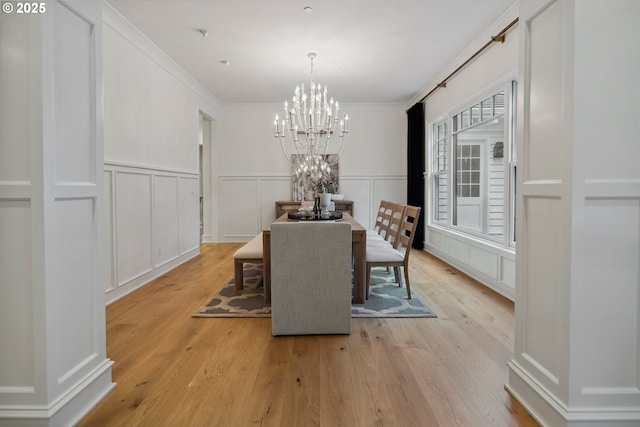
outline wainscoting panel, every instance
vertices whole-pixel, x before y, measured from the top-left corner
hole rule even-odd
[[[372,208],[373,181],[373,177],[340,177],[340,190],[344,195],[346,200],[354,200],[354,218],[362,225],[366,227],[372,227],[375,222],[375,218],[374,214],[377,210],[377,206]]]
[[[221,241],[238,242],[248,241],[275,220],[275,200],[291,200],[291,178],[287,176],[273,177],[220,177],[221,188],[220,217]]]
[[[56,124],[53,129],[54,152],[65,154],[55,156],[55,181],[59,183],[66,182],[95,182],[95,132],[93,128],[95,112],[92,98],[87,95],[87,90],[93,90],[94,80],[93,59],[95,55],[91,33],[93,25],[66,7],[56,7],[48,13],[55,13],[59,22],[53,29],[53,41],[56,52],[53,62],[53,84],[57,95],[53,98]]]
[[[199,252],[200,235],[199,234],[199,178],[193,175],[189,176],[181,175],[179,178],[178,208],[179,228],[179,253],[182,256],[191,252]]]
[[[528,238],[528,246],[522,250],[526,268],[522,273],[527,283],[532,284],[526,288],[526,296],[521,302],[521,312],[527,324],[537,326],[529,329],[523,337],[523,355],[531,364],[530,369],[540,372],[539,378],[547,388],[557,391],[562,367],[559,353],[564,347],[560,327],[564,301],[561,283],[566,254],[561,244],[565,237],[559,219],[550,218],[550,213],[557,213],[561,211],[561,198],[526,197],[524,201],[523,211],[524,233]]]
[[[274,202],[277,200],[288,200],[292,197],[291,178],[289,177],[275,177],[273,178],[268,178],[260,179],[259,184],[259,190],[261,217],[261,222],[260,229],[262,229],[275,220],[275,206]]]
[[[447,230],[436,227],[426,226],[425,250],[452,265],[500,294],[513,301],[515,297],[515,252],[502,248]]]
[[[380,200],[384,200],[401,203],[406,203],[407,191],[407,182],[406,177],[397,177],[393,178],[375,178],[373,181],[373,191],[371,203],[373,208],[370,227],[375,223],[375,213],[379,205]]]
[[[563,44],[562,5],[560,1],[552,1],[543,12],[533,17],[529,23],[530,39],[529,54],[531,58],[528,65],[530,85],[528,89],[537,98],[529,100],[524,112],[529,122],[528,135],[530,142],[524,146],[525,151],[522,157],[527,159],[528,170],[525,180],[548,180],[559,179],[563,176],[562,157],[555,154],[567,144],[562,138],[565,119],[563,109],[565,105],[563,86],[565,85],[563,69],[567,67],[566,55]],[[536,101],[543,98],[545,102]]]
[[[469,241],[465,241],[454,238],[446,239],[445,248],[446,253],[460,260],[474,269],[491,278],[497,281],[497,272],[498,260],[496,252],[489,251],[469,243]]]
[[[580,300],[572,313],[579,317],[576,321],[582,332],[579,337],[585,347],[594,341],[598,346],[598,352],[584,352],[579,359],[580,380],[582,399],[610,406],[633,406],[640,408],[640,298],[640,272],[637,264],[640,259],[640,200],[636,191],[635,198],[624,198],[586,199],[585,204],[584,227],[585,231],[582,262],[579,269],[581,286]]]
[[[115,175],[115,170],[105,170],[103,175],[104,195],[104,238],[103,238],[105,262],[104,266],[105,284],[105,292],[109,292],[117,287],[115,270],[115,233],[114,224],[115,220],[114,215],[115,211],[114,207]]]
[[[6,401],[2,394],[21,393],[31,393],[35,392],[34,359],[34,326],[33,305],[32,244],[31,202],[27,200],[0,200],[0,234],[2,242],[0,242],[0,284],[0,339],[2,346],[0,353],[0,401]],[[12,302],[5,305],[1,302]],[[11,245],[5,244],[11,241]]]
[[[500,269],[499,267],[500,274],[499,278],[500,282],[509,288],[515,290],[516,265],[514,258],[509,258],[502,256],[500,258]]]
[[[152,270],[151,213],[152,209],[151,200],[152,196],[151,189],[152,177],[150,173],[146,172],[118,171],[116,177],[116,222],[115,227],[117,236],[116,243],[117,285],[121,286],[138,277]]]
[[[56,363],[55,372],[60,383],[70,379],[83,369],[97,354],[92,323],[83,320],[92,318],[95,307],[93,303],[96,276],[95,271],[94,253],[85,249],[96,246],[94,199],[87,199],[72,199],[56,201],[53,214],[55,219],[54,241],[58,243],[53,256],[52,271],[53,280],[49,284],[50,290],[55,296],[53,303],[55,318],[49,318],[56,324],[54,345],[56,352]],[[74,301],[74,305],[69,305],[67,301]]]
[[[222,241],[248,241],[260,232],[260,210],[259,201],[261,198],[258,193],[259,187],[259,178],[255,177],[220,177],[220,222],[221,232],[220,234]]]
[[[275,200],[291,200],[290,176],[263,177],[243,176],[233,177],[224,175],[220,180],[220,231],[221,241],[232,242],[248,241],[252,238],[275,219]],[[345,199],[354,201],[354,216],[356,220],[366,227],[372,227],[375,220],[375,216],[380,200],[384,199],[404,202],[406,198],[406,176],[398,176],[374,177],[370,176],[358,177],[340,176],[340,192],[345,195]]]
[[[444,252],[444,245],[445,239],[444,235],[445,231],[427,225],[425,228],[426,231],[425,242],[426,247],[440,252]]]
[[[106,235],[105,251],[106,263],[109,270],[105,274],[107,279],[106,290],[108,304],[120,298],[191,258],[199,254],[199,175],[178,171],[159,170],[112,163],[107,163],[104,171]]]
[[[2,108],[0,116],[0,178],[0,188],[5,188],[6,184],[18,182],[31,182],[31,164],[32,148],[29,140],[34,131],[34,118],[30,108],[30,97],[26,96],[30,84],[29,59],[27,55],[31,43],[29,39],[31,29],[25,15],[23,21],[14,15],[12,20],[5,16],[0,27],[0,37],[2,41],[2,50],[0,54],[0,61],[2,68],[0,75],[0,91],[5,102],[0,104]]]
[[[153,214],[154,258],[154,267],[157,267],[179,256],[178,243],[178,177],[174,175],[155,175],[153,182]]]

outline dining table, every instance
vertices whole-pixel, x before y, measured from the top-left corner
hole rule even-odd
[[[354,289],[352,302],[355,304],[364,304],[365,298],[366,276],[366,229],[354,219],[351,215],[346,212],[342,212],[342,218],[335,221],[351,223],[353,267],[353,285]],[[263,231],[263,287],[265,300],[266,304],[271,302],[271,267],[270,263],[271,259],[271,246],[270,237],[271,223]],[[298,222],[299,220],[293,219],[289,219],[287,212],[276,219],[275,222]]]

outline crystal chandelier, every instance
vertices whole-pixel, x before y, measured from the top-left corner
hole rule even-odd
[[[279,142],[280,151],[285,160],[291,165],[291,161],[286,152],[297,154],[300,160],[299,167],[296,173],[309,172],[316,174],[321,174],[337,163],[339,157],[342,153],[344,136],[349,132],[348,115],[344,114],[342,118],[338,118],[339,110],[339,103],[332,98],[328,100],[327,87],[313,82],[313,61],[316,57],[317,53],[307,53],[311,65],[309,94],[306,93],[304,84],[297,86],[294,93],[291,106],[285,100],[284,107],[284,118],[280,119],[277,114],[274,121],[275,135]],[[336,133],[339,144],[336,156],[327,156],[327,149]]]

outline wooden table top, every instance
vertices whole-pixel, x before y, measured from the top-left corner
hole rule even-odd
[[[345,222],[350,223],[352,227],[352,231],[359,232],[364,232],[367,230],[350,215],[346,212],[342,212],[343,216],[342,220],[329,220],[335,222]],[[300,222],[296,220],[288,220],[288,214],[284,214],[277,219],[273,222]],[[266,231],[270,231],[271,223],[263,230]]]

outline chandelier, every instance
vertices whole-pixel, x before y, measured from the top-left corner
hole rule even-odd
[[[281,154],[290,165],[292,163],[287,153],[298,154],[299,164],[296,174],[305,173],[320,174],[330,171],[330,167],[335,165],[344,148],[343,143],[344,137],[349,131],[349,119],[346,113],[339,119],[339,103],[332,98],[328,100],[327,87],[313,82],[313,61],[316,57],[317,53],[308,53],[307,56],[310,60],[310,75],[309,94],[306,93],[304,84],[297,86],[293,96],[291,105],[285,100],[284,107],[284,115],[282,119],[276,114],[274,122],[275,136],[278,140]],[[337,155],[329,156],[327,151],[331,142],[335,140],[337,135],[338,145]]]

